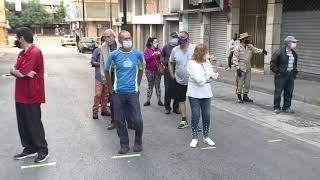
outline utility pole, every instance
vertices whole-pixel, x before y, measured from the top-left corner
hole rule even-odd
[[[123,0],[123,25],[126,26],[127,24],[127,0]]]
[[[84,0],[82,0],[82,4],[83,18],[83,29],[84,37],[88,36],[86,34],[86,28],[85,13],[85,4]]]
[[[110,29],[112,29],[112,0],[110,0],[109,4],[110,14]]]
[[[0,0],[0,45],[7,45],[8,41],[7,43],[7,29],[6,16],[5,11],[6,13],[5,2],[4,0]]]

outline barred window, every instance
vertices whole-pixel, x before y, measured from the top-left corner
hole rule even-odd
[[[311,11],[320,10],[320,1],[318,0],[283,0],[283,10],[284,12],[291,11]]]

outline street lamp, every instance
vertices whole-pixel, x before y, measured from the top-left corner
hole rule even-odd
[[[112,0],[110,0],[109,4],[110,14],[110,29],[112,29]]]

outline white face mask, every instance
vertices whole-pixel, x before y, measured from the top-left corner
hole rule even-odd
[[[123,41],[123,46],[121,46],[125,49],[131,49],[132,47],[132,41],[130,40],[126,40],[128,41]]]
[[[297,47],[297,43],[292,42],[291,41],[290,46],[291,49],[295,49]]]
[[[158,48],[159,44],[160,43],[153,43],[153,47]]]

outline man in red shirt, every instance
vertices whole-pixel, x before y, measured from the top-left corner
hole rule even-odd
[[[30,157],[37,156],[35,160],[36,163],[44,162],[49,157],[46,139],[45,138],[45,134],[41,118],[41,104],[45,102],[44,73],[44,65],[42,51],[33,44],[33,36],[32,32],[29,28],[23,27],[17,30],[16,36],[17,40],[15,42],[16,47],[23,49],[19,54],[15,66],[11,68],[10,73],[16,77],[15,97],[16,107],[16,112],[20,137],[24,149],[21,153],[14,156],[15,159],[18,160]]]

